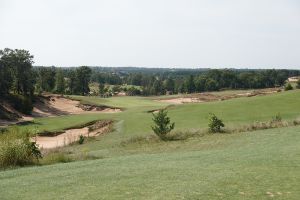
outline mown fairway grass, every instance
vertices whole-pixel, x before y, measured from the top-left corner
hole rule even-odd
[[[192,138],[187,141],[132,145],[118,149],[129,153],[125,155],[96,160],[38,167],[32,167],[0,172],[0,189],[1,199],[118,199],[273,199],[300,199],[300,175],[300,127],[289,127],[291,128],[272,129],[247,133],[206,135],[200,138]],[[130,149],[134,149],[135,153],[131,154]]]
[[[271,118],[280,113],[284,120],[291,120],[300,116],[300,91],[296,90],[266,96],[246,97],[222,101],[206,103],[201,103],[178,105],[174,105],[168,108],[171,119],[176,123],[175,130],[200,129],[207,127],[209,113],[214,113],[224,120],[225,124],[229,127],[237,127],[258,121],[267,121],[273,119]],[[21,128],[34,129],[41,131],[56,131],[60,129],[64,129],[75,125],[82,124],[95,120],[102,119],[112,119],[118,122],[117,128],[118,138],[129,137],[140,135],[151,134],[152,114],[147,111],[164,108],[170,104],[155,101],[151,98],[137,97],[115,97],[111,98],[85,97],[74,96],[73,98],[81,100],[84,103],[99,105],[104,105],[114,107],[119,107],[123,108],[123,112],[110,114],[96,114],[76,115],[46,118],[41,118],[34,120],[34,124],[23,126]]]

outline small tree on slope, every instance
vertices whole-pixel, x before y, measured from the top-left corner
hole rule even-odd
[[[221,132],[221,128],[224,127],[225,127],[225,126],[222,120],[218,118],[215,114],[211,113],[210,114],[209,123],[208,127],[209,125],[209,131],[213,133],[219,133]]]
[[[160,110],[157,114],[153,114],[153,121],[155,124],[156,125],[152,126],[152,129],[156,135],[160,137],[162,140],[166,140],[167,138],[167,134],[173,130],[175,126],[175,123],[171,123],[170,120],[170,119],[167,115],[167,111],[163,110]]]

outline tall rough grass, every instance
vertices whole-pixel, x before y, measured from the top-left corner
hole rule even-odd
[[[35,143],[30,141],[30,134],[27,132],[22,132],[18,129],[17,128],[13,128],[1,133],[0,138],[0,168],[6,168],[19,166],[23,166],[33,164],[38,161],[39,158],[41,158],[41,154],[37,147]]]

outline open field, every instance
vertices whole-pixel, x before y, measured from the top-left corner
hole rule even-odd
[[[38,199],[147,199],[259,199],[269,199],[273,196],[277,199],[299,199],[300,175],[300,142],[299,127],[277,129],[228,135],[226,134],[205,136],[201,138],[194,138],[184,142],[161,143],[152,145],[147,144],[129,147],[126,151],[130,152],[130,148],[135,149],[135,153],[131,155],[117,156],[112,158],[39,167],[33,167],[1,172],[0,177],[1,199],[36,199],[38,194]]]
[[[53,131],[59,131],[73,127],[81,126],[95,120],[114,120],[114,129],[110,132],[89,140],[82,145],[75,144],[63,148],[63,152],[68,152],[69,156],[77,157],[83,155],[88,155],[95,160],[90,160],[36,167],[29,167],[10,170],[0,172],[0,187],[1,199],[32,199],[37,198],[44,199],[138,199],[268,199],[273,197],[280,199],[300,199],[300,194],[298,190],[300,181],[300,141],[300,126],[230,134],[208,134],[179,141],[163,142],[151,136],[152,113],[147,112],[167,107],[172,121],[176,123],[175,131],[192,131],[206,129],[210,111],[223,119],[227,127],[236,128],[258,121],[269,121],[279,112],[284,120],[293,120],[300,116],[299,90],[277,93],[264,96],[244,97],[221,101],[173,105],[161,102],[154,98],[134,97],[119,97],[107,98],[71,96],[86,104],[123,108],[121,113],[97,113],[41,118],[37,118],[30,124],[18,126],[22,129],[28,129],[34,132]]]

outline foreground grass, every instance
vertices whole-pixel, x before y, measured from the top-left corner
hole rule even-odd
[[[0,187],[1,199],[267,199],[274,197],[281,199],[300,199],[300,175],[300,127],[289,127],[248,133],[208,135],[200,138],[192,138],[186,141],[179,142],[132,144],[116,147],[116,151],[125,152],[122,156],[115,156],[104,159],[39,167],[32,167],[0,172]]]

